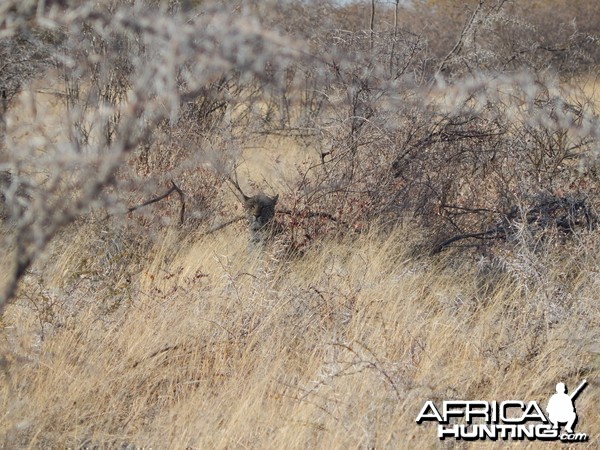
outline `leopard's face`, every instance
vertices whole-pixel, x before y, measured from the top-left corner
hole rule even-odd
[[[262,215],[263,209],[263,205],[253,197],[249,200],[246,203],[245,207],[248,215],[252,216],[256,218],[260,217]]]
[[[269,197],[263,194],[259,194],[246,200],[244,203],[245,210],[252,230],[257,230],[263,227],[274,217],[276,204],[278,199],[278,194],[274,197]]]

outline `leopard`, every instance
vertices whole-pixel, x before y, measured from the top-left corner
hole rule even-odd
[[[279,194],[270,196],[262,192],[252,196],[246,195],[241,188],[237,179],[237,175],[234,170],[234,177],[228,175],[226,178],[235,189],[234,193],[241,202],[244,209],[250,234],[249,245],[258,244],[266,244],[276,233],[277,225],[274,219],[276,211],[276,206],[279,199]]]
[[[273,219],[275,215],[275,210],[279,195],[271,197],[261,192],[256,195],[249,197],[244,195],[243,205],[246,213],[250,235],[250,243],[256,244],[267,241],[273,230]]]

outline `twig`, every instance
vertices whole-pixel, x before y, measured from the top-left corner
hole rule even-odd
[[[217,226],[212,228],[203,234],[202,235],[203,237],[209,235],[226,227],[241,220],[245,218],[245,216],[244,215],[240,215],[221,224]]]
[[[480,0],[477,7],[465,25],[458,40],[454,46],[450,51],[444,58],[440,64],[436,72],[436,78],[445,67],[447,63],[454,54],[458,54],[461,50],[464,43],[465,38],[468,32],[469,32],[476,17],[480,11],[483,5],[483,0]]]
[[[430,255],[434,255],[440,252],[449,245],[457,241],[470,238],[474,238],[482,240],[493,239],[497,239],[501,237],[498,229],[493,229],[488,231],[475,233],[468,233],[455,236],[446,240],[439,244],[431,250]]]
[[[237,173],[236,167],[234,167],[233,172],[233,177],[229,174],[225,174],[225,179],[230,182],[239,194],[241,194],[242,198],[241,199],[242,203],[250,199],[243,191],[240,186],[238,178]],[[235,191],[228,185],[230,189],[234,194],[235,196],[239,198]]]
[[[373,51],[374,45],[374,30],[375,10],[375,0],[371,1],[370,22],[370,50]]]
[[[335,222],[339,222],[344,224],[344,222],[340,221],[329,213],[316,211],[310,211],[306,212],[294,211],[285,209],[283,210],[279,210],[275,212],[279,213],[289,215],[299,214],[306,218],[319,217],[323,217]]]
[[[181,206],[180,211],[180,224],[183,224],[184,220],[185,212],[185,200],[183,191],[171,180],[172,187],[165,193],[157,197],[151,199],[141,204],[128,208],[128,213],[149,205],[160,201],[166,198],[174,192],[178,192],[177,193],[180,199]]]

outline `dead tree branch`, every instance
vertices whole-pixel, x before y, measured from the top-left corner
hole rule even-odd
[[[184,223],[185,209],[185,197],[183,191],[171,180],[172,187],[168,191],[161,195],[157,197],[151,199],[141,204],[133,206],[128,209],[128,213],[135,211],[141,208],[160,201],[166,198],[175,191],[179,197],[181,206],[180,209],[180,219],[179,221],[180,225]]]
[[[443,71],[451,57],[456,54],[459,54],[464,44],[467,35],[471,29],[475,19],[481,10],[483,6],[484,1],[480,0],[476,8],[473,13],[467,21],[464,27],[458,40],[454,46],[441,62],[436,72],[436,76],[440,74]]]

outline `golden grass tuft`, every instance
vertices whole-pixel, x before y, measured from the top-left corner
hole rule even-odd
[[[594,444],[600,435],[598,357],[599,315],[597,268],[581,267],[567,286],[575,294],[570,304],[554,305],[560,299],[542,295],[543,286],[532,283],[526,290],[516,274],[490,274],[468,260],[458,264],[448,257],[437,260],[413,257],[411,233],[401,229],[386,237],[375,232],[333,239],[298,260],[284,261],[271,252],[257,253],[246,249],[245,236],[233,228],[203,238],[168,229],[141,258],[142,270],[130,282],[129,291],[116,306],[112,293],[80,265],[81,255],[90,251],[84,239],[72,239],[68,245],[55,246],[53,265],[37,269],[51,279],[72,280],[70,288],[44,294],[54,299],[52,323],[46,323],[42,340],[38,312],[24,296],[9,308],[5,317],[3,336],[0,439],[3,447],[117,447],[123,445],[159,448],[260,448],[439,447],[433,426],[415,424],[415,419],[425,400],[474,399],[527,399],[545,405],[558,380],[565,381],[570,388],[586,376],[590,384],[578,400],[579,430],[589,434]],[[572,270],[569,260],[549,264],[549,276]],[[563,311],[558,321],[549,317],[554,308]]]

